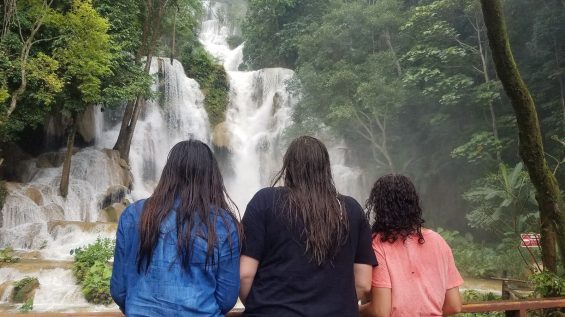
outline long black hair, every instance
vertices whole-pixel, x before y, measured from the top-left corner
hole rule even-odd
[[[332,260],[339,251],[339,247],[347,241],[349,230],[348,218],[342,207],[343,203],[335,187],[332,175],[328,151],[322,142],[315,138],[303,135],[292,142],[284,155],[283,166],[273,181],[273,187],[283,178],[284,185],[289,191],[285,204],[284,212],[285,220],[292,226],[299,224],[303,227],[302,238],[305,244],[305,252],[313,262],[319,265]]]
[[[233,203],[226,192],[217,162],[209,147],[201,141],[190,140],[180,142],[173,147],[170,152],[159,182],[152,195],[146,200],[139,227],[140,235],[139,255],[137,264],[138,271],[147,270],[152,258],[154,249],[159,239],[160,226],[170,212],[176,209],[177,252],[183,268],[187,270],[191,254],[192,232],[198,219],[207,235],[207,247],[206,266],[209,262],[214,266],[214,248],[217,242],[215,226],[219,216],[227,228],[232,228],[240,232],[239,223],[235,229],[231,224],[234,220],[238,224],[234,210]],[[174,208],[177,202],[179,207]],[[226,212],[221,212],[221,208]],[[234,243],[230,239],[229,243]]]
[[[424,222],[418,196],[415,187],[409,178],[403,175],[397,174],[390,174],[381,177],[376,181],[371,191],[370,196],[366,203],[367,217],[373,221],[372,230],[373,234],[379,234],[382,242],[388,242],[393,243],[399,240],[405,241],[409,236],[416,236],[420,244],[424,244],[424,238],[421,231],[422,226]]]

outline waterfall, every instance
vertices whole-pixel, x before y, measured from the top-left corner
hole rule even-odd
[[[180,62],[166,58],[156,57],[151,60],[150,74],[157,78],[151,89],[159,95],[153,100],[147,100],[143,106],[143,110],[137,123],[130,150],[130,164],[134,180],[132,194],[134,199],[146,198],[152,193],[167,159],[167,154],[175,143],[189,139],[197,139],[209,144],[210,134],[208,117],[204,107],[204,97],[196,81],[187,77]],[[108,111],[108,113],[98,117],[100,129],[97,146],[101,148],[112,148],[119,133],[120,122],[116,122],[115,117],[121,118],[121,111]]]
[[[281,166],[284,152],[284,131],[292,125],[291,111],[298,101],[286,88],[288,81],[295,75],[292,70],[281,68],[270,68],[247,72],[237,71],[243,60],[243,44],[231,51],[226,40],[234,30],[230,30],[228,26],[222,24],[220,14],[229,11],[229,5],[225,3],[205,1],[206,17],[202,24],[199,38],[206,50],[223,64],[229,76],[231,90],[230,95],[230,102],[226,116],[226,120],[212,137],[214,143],[228,148],[230,154],[228,162],[231,172],[225,178],[228,191],[242,211],[254,193],[262,187],[269,186],[273,177]],[[345,158],[346,146],[341,142],[326,142],[329,149],[336,186],[341,192],[358,198],[364,196],[360,187],[361,174],[359,170],[348,166]],[[316,135],[325,141],[332,141],[325,135]],[[221,138],[221,142],[214,141]]]

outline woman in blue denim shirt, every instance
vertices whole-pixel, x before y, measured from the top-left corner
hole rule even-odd
[[[224,316],[235,305],[238,296],[239,282],[240,225],[228,201],[231,202],[225,190],[217,162],[208,146],[200,141],[182,141],[174,146],[170,153],[159,182],[152,196],[145,200],[137,201],[126,208],[119,220],[110,290],[114,300],[126,316]]]

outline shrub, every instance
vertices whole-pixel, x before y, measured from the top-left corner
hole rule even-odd
[[[82,291],[87,301],[91,303],[108,305],[113,302],[110,293],[110,281],[112,273],[111,267],[106,263],[97,261],[87,272],[82,283]]]
[[[89,269],[97,262],[107,263],[112,258],[115,246],[115,241],[110,239],[102,239],[98,238],[96,242],[84,248],[78,248],[71,251],[74,256],[75,263],[73,265],[73,273],[79,283],[81,283]]]
[[[115,241],[110,239],[99,239],[93,244],[89,245],[84,248],[78,248],[71,251],[74,256],[75,261],[73,265],[73,273],[77,280],[87,301],[96,304],[110,304],[112,301],[109,290],[112,271],[107,262],[112,258],[115,247]]]
[[[530,279],[534,286],[534,294],[544,297],[552,297],[565,296],[565,277],[556,274],[548,271],[544,271],[533,274]]]
[[[527,265],[520,255],[519,251],[507,239],[497,246],[489,246],[482,243],[477,243],[470,234],[463,235],[456,231],[451,231],[438,228],[438,231],[448,243],[452,249],[456,264],[459,270],[463,275],[473,277],[489,278],[495,276],[499,277],[503,275],[504,270],[510,277],[519,278],[523,278],[528,269]]]

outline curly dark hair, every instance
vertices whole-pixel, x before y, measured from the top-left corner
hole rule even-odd
[[[424,221],[422,217],[422,210],[419,203],[419,198],[414,185],[408,177],[398,174],[390,174],[381,177],[376,181],[371,191],[370,196],[366,203],[367,216],[371,222],[373,219],[372,234],[380,234],[381,241],[393,243],[400,239],[405,242],[408,237],[412,236],[416,236],[420,244],[424,244],[424,238],[421,231],[422,225]]]

